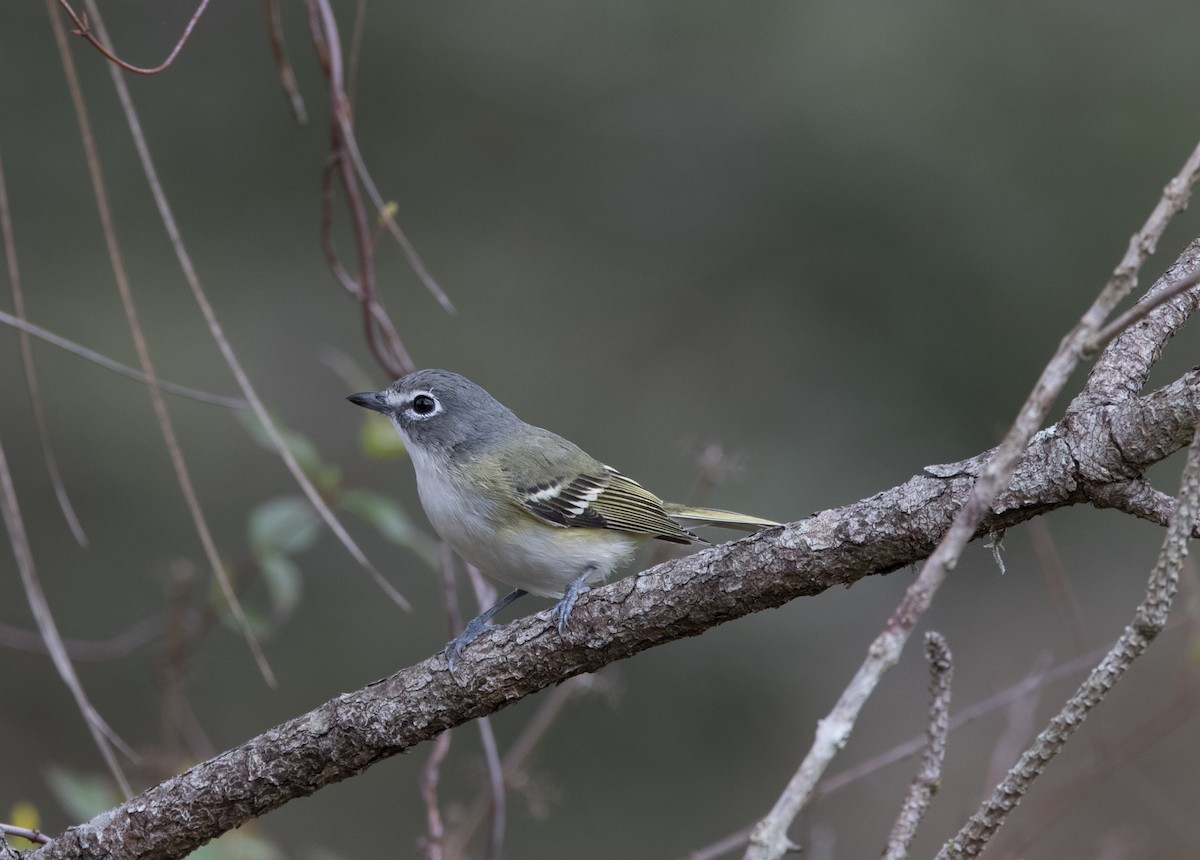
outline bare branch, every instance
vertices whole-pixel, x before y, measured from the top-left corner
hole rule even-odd
[[[157,378],[124,264],[108,199],[108,194],[83,95],[62,24],[54,10],[52,0],[45,0],[75,111],[109,259],[142,372],[150,381]],[[265,681],[274,689],[276,685],[274,674],[235,594],[228,574],[202,509],[161,392],[153,383],[147,389],[176,478],[204,552],[231,612]],[[89,8],[93,13],[101,38],[107,38],[93,0],[89,0]],[[116,66],[109,69],[121,85],[125,84]]]
[[[153,385],[167,393],[232,409],[244,410],[250,407],[243,399],[214,394],[157,378],[151,379],[141,371],[118,362],[100,353],[76,343],[28,321],[0,311],[0,323],[6,324],[115,372],[148,385]]]
[[[437,796],[437,788],[440,777],[440,768],[449,751],[453,732],[448,730],[437,737],[432,751],[425,765],[421,770],[420,791],[426,810],[426,834],[420,841],[426,860],[440,860],[443,856],[443,841],[446,834]]]
[[[888,838],[883,857],[887,860],[902,860],[907,856],[918,825],[940,783],[949,723],[949,705],[953,672],[952,655],[942,634],[930,631],[926,633],[926,656],[930,665],[931,679],[931,702],[925,747],[918,772],[911,785],[896,821]]]
[[[27,388],[29,394],[44,461],[58,502],[64,517],[78,544],[86,548],[88,542],[86,535],[71,503],[59,470],[50,437],[28,332],[20,331],[19,341]],[[13,229],[3,169],[0,164],[0,227],[16,317],[24,321],[25,313],[24,294],[22,290]]]
[[[78,661],[107,661],[127,656],[154,639],[160,631],[160,624],[154,619],[145,619],[132,625],[124,631],[106,640],[85,640],[63,639],[63,645],[71,658]],[[45,643],[38,634],[0,623],[0,646],[35,653],[49,653]]]
[[[326,192],[322,223],[327,257],[331,255],[332,242],[328,235],[330,226],[328,213],[331,199],[328,189],[329,170],[336,170],[348,205],[358,258],[358,274],[353,292],[358,296],[363,316],[363,328],[368,347],[386,372],[393,378],[413,372],[415,366],[390,322],[378,329],[375,323],[381,309],[374,286],[374,246],[369,221],[362,200],[351,155],[353,140],[350,103],[346,90],[340,40],[335,18],[327,0],[309,0],[310,28],[323,60],[323,65],[330,85],[331,141],[330,164],[325,176]]]
[[[1084,358],[1094,357],[1115,338],[1131,326],[1145,318],[1159,307],[1200,283],[1200,269],[1151,293],[1098,332],[1084,345],[1082,353]]]
[[[862,708],[881,678],[897,661],[907,639],[955,565],[966,543],[973,538],[999,495],[1014,476],[1018,462],[1081,359],[1083,349],[1121,299],[1134,287],[1138,271],[1172,216],[1182,208],[1200,171],[1200,144],[1180,174],[1171,182],[1141,231],[1132,238],[1128,252],[1092,304],[1066,336],[1042,372],[1005,437],[982,468],[970,495],[884,628],[868,649],[867,657],[835,705],[829,717],[819,723],[812,748],[770,812],[752,834],[745,860],[775,860],[791,849],[787,831],[798,812],[808,802],[824,769],[845,743]]]
[[[32,551],[21,514],[3,446],[0,443],[0,513],[6,526],[25,594],[43,641],[61,678],[70,691],[103,758],[125,797],[132,796],[130,786],[113,750],[114,744],[133,759],[133,753],[119,738],[103,719],[88,698],[70,660],[36,572]]]
[[[160,73],[172,64],[188,39],[199,19],[204,12],[210,0],[201,0],[178,41],[165,60],[157,66],[146,68],[131,65],[117,56],[92,34],[86,15],[81,18],[73,9],[67,0],[58,0],[59,4],[67,13],[77,28],[72,32],[82,37],[97,49],[100,53],[117,66],[127,71],[142,75],[154,75]],[[106,36],[101,29],[101,39],[108,41]]]
[[[8,836],[15,836],[20,837],[37,844],[46,844],[51,840],[47,835],[36,829],[30,829],[2,823],[0,823],[0,842],[3,842],[3,837]]]
[[[938,855],[938,860],[948,860],[978,855],[1038,777],[1092,710],[1163,629],[1178,585],[1179,571],[1187,554],[1188,543],[1200,504],[1200,429],[1198,425],[1183,473],[1182,484],[1161,553],[1150,577],[1145,597],[1137,609],[1131,622],[1117,642],[1013,767],[1007,776],[955,837],[946,843]]]
[[[506,821],[506,788],[499,753],[491,723],[486,716],[476,721],[479,731],[484,752],[491,813],[491,824],[483,857],[487,860],[499,860],[502,851]]]
[[[299,464],[273,422],[224,333],[199,279],[160,181],[125,81],[116,68],[110,66],[110,72],[148,184],[181,269],[213,338],[247,401],[291,474],[322,519],[359,565],[395,603],[410,612],[411,605],[372,564],[338,520]],[[85,0],[101,39],[108,40],[94,0]]]
[[[288,59],[284,40],[280,4],[279,0],[266,0],[266,7],[269,39],[278,75],[296,121],[301,125],[307,124],[308,119],[302,96],[299,91],[292,66]]]
[[[715,625],[864,577],[908,566],[932,551],[971,491],[986,454],[952,466],[935,467],[900,486],[850,505],[665,563],[645,572],[590,591],[575,607],[576,635],[562,640],[546,611],[484,634],[464,651],[452,677],[441,654],[356,692],[346,694],[144,792],[133,801],[70,830],[32,856],[39,859],[81,857],[101,844],[113,860],[178,857],[217,835],[293,799],[355,775],[376,762],[435,737],[444,730],[501,709],[537,691],[671,640],[702,633]],[[1028,448],[1011,484],[979,527],[979,535],[1011,526],[1058,507],[1089,501],[1075,454],[1120,474],[1121,451],[1105,433],[1074,438],[1069,427],[1057,425],[1038,435]],[[1150,441],[1150,437],[1178,432],[1144,417],[1145,444],[1168,454],[1191,439]],[[1200,422],[1200,385],[1176,391]]]
[[[514,740],[502,762],[502,772],[505,787],[511,788],[522,779],[534,750],[560,716],[568,703],[598,686],[598,677],[591,675],[579,675],[565,681],[548,693],[533,716],[525,724],[520,735]],[[448,836],[447,842],[451,848],[451,857],[465,856],[467,846],[483,819],[490,805],[490,792],[481,792],[456,823],[455,829]]]

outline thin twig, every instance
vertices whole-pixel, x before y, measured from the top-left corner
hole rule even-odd
[[[108,41],[107,37],[99,26],[100,40],[93,35],[86,16],[80,18],[66,0],[58,0],[60,6],[65,10],[76,26],[73,34],[81,36],[110,61],[126,71],[142,75],[154,75],[160,73],[172,64],[188,39],[210,0],[201,0],[178,41],[167,57],[160,65],[148,68],[133,66],[117,56],[105,46],[101,40]],[[91,10],[94,18],[94,10]]]
[[[392,210],[384,200],[365,165],[353,131],[351,101],[345,88],[340,46],[337,40],[336,22],[326,0],[309,0],[310,22],[319,58],[331,85],[331,114],[337,130],[333,155],[338,158],[348,155],[380,218],[385,221],[389,230],[401,248],[410,266],[426,288],[448,313],[455,314],[456,310],[448,297],[431,275],[413,245],[395,220]]]
[[[375,567],[341,524],[304,471],[273,422],[224,333],[199,279],[158,176],[127,86],[115,67],[109,67],[143,170],[163,223],[184,275],[212,336],[244,396],[291,474],[322,519],[359,565],[394,602],[407,611],[411,611],[411,605]],[[91,15],[102,38],[106,38],[99,12],[94,0],[86,0]]]
[[[340,39],[335,18],[327,0],[309,0],[310,27],[323,59],[330,90],[331,134],[330,168],[336,170],[347,202],[358,259],[358,274],[354,291],[360,302],[364,333],[369,349],[386,372],[393,378],[406,375],[416,368],[392,326],[376,328],[377,309],[380,303],[375,293],[374,248],[369,222],[349,153],[348,141],[353,135],[350,105],[346,90]],[[324,199],[327,206],[331,203],[327,174],[323,180],[326,190]],[[323,213],[322,224],[327,232],[330,228],[330,217]],[[332,239],[325,238],[327,259],[331,253]]]
[[[147,790],[136,799],[65,831],[35,855],[41,860],[90,856],[88,846],[130,844],[136,848],[118,856],[176,857],[257,816],[344,779],[354,778],[381,760],[409,750],[479,716],[496,712],[536,692],[641,652],[787,602],[905,567],[930,553],[966,499],[987,454],[958,464],[947,478],[931,467],[903,484],[842,508],[827,510],[743,540],[708,549],[590,591],[576,608],[588,641],[571,643],[557,637],[548,611],[525,617],[485,634],[487,647],[470,649],[452,676],[441,653],[359,690],[346,693]],[[1057,424],[1032,442],[1017,474],[1020,486],[1005,494],[982,527],[983,532],[1014,526],[1051,510],[1089,501],[1077,456],[1118,475],[1129,458],[1148,467],[1147,450],[1153,447],[1159,460],[1190,443],[1200,410],[1200,383],[1179,391],[1173,383],[1162,391],[1176,391],[1175,416],[1163,422],[1145,410],[1130,409],[1131,423],[1120,430],[1123,448],[1109,434],[1079,433],[1075,424]],[[230,801],[228,785],[254,785]],[[1184,422],[1190,424],[1186,439],[1175,442]],[[1135,402],[1159,402],[1160,391]]]
[[[501,762],[490,718],[485,716],[477,720],[484,756],[490,800],[491,820],[484,856],[485,860],[498,860],[501,856],[505,832],[506,816],[506,790]]]
[[[1024,856],[1032,842],[1039,839],[1044,830],[1086,799],[1092,791],[1114,775],[1128,772],[1125,766],[1166,738],[1190,720],[1195,714],[1200,703],[1193,669],[1186,659],[1179,662],[1184,671],[1190,673],[1187,681],[1179,690],[1171,703],[1133,729],[1114,739],[1109,754],[1102,759],[1095,759],[1080,772],[1076,773],[1065,783],[1056,787],[1053,796],[1038,803],[1034,812],[1034,821],[1024,823],[1024,833],[1007,841],[1010,849],[1005,853],[1012,858]]]
[[[347,63],[346,79],[347,83],[346,90],[348,104],[352,113],[355,101],[357,76],[365,27],[365,22],[367,10],[367,0],[357,0],[355,17]]]
[[[1180,279],[1159,291],[1148,295],[1093,335],[1082,347],[1082,358],[1089,359],[1094,357],[1117,336],[1147,316],[1157,308],[1200,283],[1200,269]]]
[[[346,292],[358,301],[362,301],[362,292],[358,284],[342,264],[333,245],[332,226],[334,195],[332,179],[338,164],[332,157],[323,169],[321,182],[322,196],[320,231],[322,247],[328,265],[336,278]],[[374,294],[369,303],[370,310],[376,324],[396,355],[407,356],[407,352],[389,316],[379,301],[378,296]],[[411,358],[406,360],[411,364]]]
[[[907,857],[918,826],[940,782],[949,725],[949,707],[953,670],[952,655],[942,634],[931,631],[926,633],[926,654],[931,674],[931,704],[925,745],[917,775],[911,784],[900,812],[889,835],[883,856],[885,860],[902,860]]]
[[[1020,457],[1081,360],[1081,351],[1118,303],[1135,286],[1137,274],[1172,217],[1185,205],[1200,167],[1200,145],[1178,175],[1170,183],[1142,229],[1132,238],[1128,252],[1095,300],[1063,340],[1042,373],[1001,444],[995,450],[973,486],[971,494],[878,637],[871,644],[866,658],[827,718],[819,721],[814,744],[773,808],[752,833],[745,860],[776,860],[792,848],[786,832],[797,814],[805,806],[829,762],[845,744],[864,705],[884,673],[897,662],[904,644],[990,509],[992,502],[1010,482]]]
[[[498,860],[502,848],[506,816],[506,786],[503,768],[500,761],[489,719],[485,716],[479,720],[481,740],[484,750],[489,801],[490,821],[485,856],[488,860]],[[465,564],[466,569],[480,612],[496,602],[496,591],[473,564]]]
[[[18,337],[27,387],[32,407],[44,462],[62,513],[79,546],[86,547],[88,543],[86,535],[67,494],[54,452],[45,415],[41,391],[38,383],[31,343],[27,332],[21,331]],[[23,321],[25,317],[25,306],[16,251],[16,246],[3,168],[0,164],[0,232],[2,236],[16,317]]]
[[[371,176],[359,149],[353,132],[350,128],[346,142],[357,173],[379,215],[383,219],[392,235],[401,248],[411,268],[425,287],[435,298],[447,313],[456,314],[457,310],[448,296],[432,276],[407,235],[399,225]]]
[[[109,204],[107,190],[85,102],[62,23],[54,10],[53,0],[45,0],[75,111],[109,259],[141,368],[148,379],[157,378],[123,261]],[[204,552],[234,619],[265,681],[273,689],[276,685],[274,674],[235,594],[223,561],[203,512],[161,392],[154,384],[147,388],[176,478]],[[107,42],[107,37],[94,2],[89,0],[89,9],[95,18],[99,34]],[[123,85],[123,80],[117,66],[109,66],[111,73]]]
[[[428,760],[422,769],[419,783],[420,791],[426,810],[426,834],[419,840],[428,860],[441,860],[444,854],[446,831],[438,800],[437,787],[440,777],[440,768],[449,751],[453,729],[448,729],[438,737]],[[455,585],[455,557],[450,545],[443,541],[440,546],[441,554],[438,574],[443,593],[443,603],[449,636],[455,636],[462,626]]]
[[[293,69],[287,56],[279,0],[266,0],[266,8],[269,39],[276,68],[281,84],[288,99],[293,115],[299,125],[306,125],[308,120],[306,109],[296,81]]]
[[[158,620],[150,618],[138,621],[122,632],[107,639],[93,640],[64,639],[63,644],[69,656],[76,661],[102,662],[123,658],[144,646],[158,636],[161,628]],[[48,653],[47,647],[39,634],[0,623],[0,646],[16,650],[44,654]]]
[[[0,323],[8,325],[119,374],[146,384],[154,386],[167,393],[236,410],[246,410],[250,407],[244,399],[219,395],[170,382],[157,377],[152,379],[141,371],[118,362],[102,354],[67,339],[39,326],[0,310]]]
[[[1092,710],[1165,627],[1171,604],[1177,589],[1180,569],[1187,554],[1192,525],[1200,507],[1200,429],[1199,425],[1189,450],[1172,521],[1168,527],[1163,546],[1148,582],[1146,594],[1120,638],[1009,772],[993,793],[955,836],[946,842],[937,856],[939,860],[957,860],[978,855],[1038,777]]]
[[[952,733],[1000,709],[1027,698],[1041,689],[1089,669],[1112,648],[1110,643],[1048,669],[1035,668],[1018,682],[957,712],[949,721],[949,732]],[[920,752],[926,744],[926,734],[913,737],[834,775],[821,780],[814,793],[814,798],[824,798],[859,781]],[[687,854],[684,860],[713,860],[746,845],[755,825],[751,823],[711,844]],[[1166,627],[1169,631],[1183,622],[1173,619]]]
[[[124,796],[128,799],[132,794],[130,785],[115,755],[114,745],[134,760],[134,754],[105,722],[88,698],[70,660],[36,572],[31,546],[29,542],[2,444],[0,444],[0,507],[27,600],[50,657],[64,683],[68,687],[101,754]]]
[[[50,837],[38,830],[25,828],[3,823],[0,823],[0,835],[5,836],[15,836],[23,838],[36,844],[47,844],[51,841]]]
[[[448,729],[436,738],[429,757],[421,770],[420,791],[426,810],[426,833],[420,840],[420,846],[423,850],[426,860],[442,860],[445,831],[443,818],[440,811],[437,793],[437,788],[440,777],[440,768],[449,751],[453,732]]]
[[[512,788],[521,779],[535,750],[570,702],[595,688],[598,680],[595,675],[579,675],[565,681],[549,693],[512,743],[502,761],[502,770],[505,787]],[[490,807],[490,792],[484,791],[479,793],[466,810],[458,819],[447,840],[452,847],[451,856],[464,856],[468,845]]]

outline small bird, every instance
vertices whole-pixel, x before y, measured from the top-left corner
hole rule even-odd
[[[444,649],[451,670],[465,647],[487,629],[494,615],[526,593],[560,599],[552,611],[558,632],[562,635],[578,597],[630,559],[641,540],[656,539],[679,544],[709,543],[687,528],[712,524],[749,531],[779,525],[772,521],[722,510],[668,503],[558,435],[526,423],[479,386],[457,373],[429,368],[409,374],[382,391],[349,395],[348,401],[389,417],[402,438],[414,467],[420,500],[433,528],[469,564],[516,589],[474,619]]]

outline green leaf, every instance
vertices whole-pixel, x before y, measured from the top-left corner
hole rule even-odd
[[[402,440],[390,421],[381,415],[366,415],[360,435],[360,447],[364,455],[369,459],[376,460],[391,459],[404,455],[406,451]]]
[[[339,507],[362,518],[375,526],[384,537],[394,543],[405,545],[412,539],[413,527],[407,514],[397,501],[387,496],[367,490],[353,489],[342,494],[338,501]]]
[[[299,568],[286,556],[279,554],[272,554],[260,559],[260,567],[270,598],[272,613],[276,620],[284,620],[290,617],[299,604],[302,593],[302,578]]]
[[[239,600],[245,622],[252,635],[263,640],[271,638],[274,628],[271,620],[256,608],[247,604],[245,600]],[[210,589],[210,604],[217,615],[221,623],[227,630],[241,634],[242,630],[230,609],[229,605],[220,589],[216,586],[214,577],[214,587]]]
[[[306,473],[311,473],[319,469],[322,464],[321,458],[315,446],[307,437],[281,423],[275,415],[270,415],[270,420],[288,448]],[[239,416],[256,442],[271,451],[276,451],[275,446],[263,425],[252,412],[240,412]]]
[[[79,821],[86,821],[107,810],[119,805],[124,799],[120,792],[107,778],[95,775],[77,773],[61,767],[51,766],[45,774],[50,790],[72,819]]]
[[[297,496],[285,496],[268,500],[262,503],[251,512],[248,528],[250,546],[256,557],[261,559],[271,555],[299,553],[310,547],[319,534],[319,521],[316,513],[307,499]]]
[[[420,556],[431,566],[436,568],[440,562],[440,553],[436,542],[420,529],[416,528],[403,507],[393,498],[363,489],[346,490],[338,499],[338,507],[365,520],[374,526],[384,538],[391,542],[408,548]]]

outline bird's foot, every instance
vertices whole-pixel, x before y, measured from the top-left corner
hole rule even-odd
[[[594,567],[589,566],[583,573],[570,583],[566,589],[564,595],[552,610],[552,616],[560,637],[564,637],[564,632],[577,599],[583,594],[587,593],[591,589],[585,584],[594,571]]]
[[[462,632],[448,642],[443,650],[449,668],[452,673],[461,656],[463,649],[482,634],[491,629],[495,629],[500,625],[490,624],[488,618],[478,616],[468,623]]]
[[[526,593],[523,589],[516,589],[501,599],[493,606],[469,622],[461,633],[447,643],[443,650],[449,669],[453,674],[454,668],[459,659],[464,648],[485,632],[498,626],[489,623],[493,616]]]

